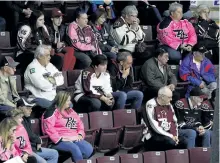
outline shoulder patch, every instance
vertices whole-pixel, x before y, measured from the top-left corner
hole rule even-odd
[[[35,72],[35,68],[31,68],[30,70],[30,74],[36,73]]]
[[[202,103],[201,108],[203,110],[209,110],[209,105],[206,103]]]
[[[175,103],[175,106],[179,109],[184,109],[184,105],[183,101],[179,100]]]

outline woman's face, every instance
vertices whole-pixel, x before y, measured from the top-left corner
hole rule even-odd
[[[36,22],[36,26],[37,28],[45,26],[44,25],[44,15],[41,15],[37,20]]]
[[[203,9],[199,14],[199,16],[205,20],[207,20],[209,18],[209,14],[210,12],[208,8],[207,9]]]
[[[97,20],[97,23],[101,25],[106,21],[106,16],[105,15],[101,15]]]
[[[16,126],[12,127],[9,131],[9,137],[15,137],[15,134]]]
[[[182,19],[183,15],[183,13],[182,8],[179,7],[175,10],[177,11],[171,12],[171,15],[173,19],[178,21]]]
[[[17,125],[21,125],[23,120],[22,116],[23,118],[23,114],[20,114],[14,117],[16,122],[19,124]]]
[[[70,106],[70,104],[72,104],[70,96],[69,96],[66,102],[63,107],[64,109],[68,109]]]

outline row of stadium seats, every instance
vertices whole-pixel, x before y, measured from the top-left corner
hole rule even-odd
[[[76,162],[79,163],[209,163],[210,161],[211,149],[209,148],[191,148],[193,149],[185,150],[170,150],[163,152],[162,151],[158,152],[144,152],[142,155],[141,153],[135,154],[122,154],[118,156],[111,157],[107,156],[96,158],[98,159],[83,160]]]

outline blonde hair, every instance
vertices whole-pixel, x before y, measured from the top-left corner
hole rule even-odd
[[[199,17],[201,12],[207,9],[208,9],[210,13],[210,8],[206,5],[204,4],[199,5],[196,9],[195,14],[196,17]]]
[[[9,117],[6,118],[0,122],[0,135],[2,139],[2,145],[4,149],[5,149],[8,144],[12,144],[13,143],[10,137],[10,136],[9,132],[11,128],[19,126],[18,125],[18,124],[13,118]]]
[[[23,111],[20,109],[17,108],[12,110],[9,112],[9,114],[11,117],[15,117],[19,115],[24,115]]]
[[[54,105],[60,109],[61,110],[59,111],[63,111],[61,109],[63,109],[63,107],[67,101],[70,96],[71,98],[71,93],[63,91],[59,91],[61,92],[58,92],[56,96],[54,101]]]

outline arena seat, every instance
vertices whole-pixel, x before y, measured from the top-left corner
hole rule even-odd
[[[18,94],[22,97],[28,97],[28,96],[30,92],[27,90],[23,90],[23,86],[21,76],[19,75],[14,75],[14,76],[16,79],[16,85]]]
[[[96,163],[96,159],[89,159],[85,160],[81,160],[76,162],[77,163]]]
[[[93,112],[89,113],[90,125],[90,129],[95,129],[99,130],[99,131],[95,145],[98,151],[108,151],[115,148],[119,147],[119,141],[121,129],[121,127],[113,127],[113,121],[112,112],[110,111],[100,111],[96,112]]]
[[[189,157],[188,150],[184,149],[186,150],[169,150],[165,151],[166,157],[166,163],[178,163],[176,162],[181,163],[189,163]]]
[[[211,160],[211,148],[206,148],[199,147],[195,148],[189,149],[189,157],[190,163],[209,163]]]
[[[100,163],[120,163],[119,156],[103,156],[105,157],[100,157],[96,159],[97,161],[95,162]]]
[[[79,76],[82,70],[70,70],[72,71],[67,71],[67,79],[68,87],[68,91],[73,91],[75,87],[75,83]]]
[[[62,74],[64,78],[64,84],[62,85],[57,87],[57,91],[61,90],[65,90],[68,89],[67,75],[67,72],[66,71],[62,71]]]
[[[145,38],[144,41],[152,41],[153,40],[152,35],[152,26],[140,25],[142,30],[145,34]]]
[[[120,143],[122,147],[128,149],[138,145],[141,140],[143,131],[143,125],[137,125],[136,112],[136,110],[134,109],[122,109],[118,110],[114,110],[113,112],[113,115],[114,127],[119,127],[123,128],[123,131],[122,131]]]
[[[165,153],[162,151],[157,151],[155,152],[144,152],[143,155],[143,159],[144,159],[143,163],[166,163]]]
[[[53,7],[54,8],[58,8],[60,9],[62,5],[62,2],[60,1],[42,1],[41,3],[41,7],[40,7],[43,12],[46,19],[44,20],[50,20]]]
[[[143,163],[143,155],[141,154],[121,154],[120,157],[120,163]]]

